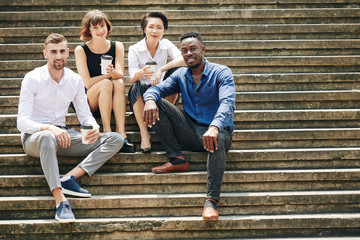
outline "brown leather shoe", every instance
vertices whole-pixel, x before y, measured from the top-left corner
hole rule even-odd
[[[164,164],[164,165],[153,168],[152,167],[152,172],[155,173],[165,173],[182,172],[187,172],[190,170],[189,163],[187,162],[183,164],[175,165],[173,165],[169,162],[168,162]]]
[[[203,220],[217,220],[219,216],[218,210],[213,207],[209,206],[207,208],[206,206],[203,210],[202,216]],[[210,201],[212,200],[208,200],[206,201]],[[215,201],[214,203],[216,204]],[[205,206],[207,205],[206,203]],[[216,205],[215,206],[216,208]]]

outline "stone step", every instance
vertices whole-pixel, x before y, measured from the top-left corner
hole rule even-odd
[[[351,213],[359,208],[358,198],[360,191],[354,190],[355,191],[304,191],[282,192],[256,192],[222,193],[219,208],[219,212],[220,216],[233,215],[259,215],[300,214],[339,213]],[[69,198],[74,213],[77,219],[90,218],[136,217],[166,217],[199,216],[202,210],[204,202],[205,194],[139,194],[135,195],[96,195],[86,199],[74,198]],[[0,200],[0,220],[49,219],[54,219],[54,198],[49,196],[32,196],[28,197],[2,197]]]
[[[270,149],[230,150],[227,154],[226,170],[234,170],[297,169],[320,169],[325,168],[329,169],[344,168],[360,168],[360,148],[352,147],[354,148],[346,147],[342,148],[309,148],[287,149]],[[165,152],[157,152],[155,151],[150,154],[135,153],[133,154],[117,154],[103,165],[96,173],[131,172],[150,172],[153,167],[161,165],[168,161]],[[22,153],[23,154],[0,154],[0,175],[14,175],[43,174],[40,163],[38,158],[34,158]],[[191,171],[206,171],[207,152],[194,152],[184,151],[183,153],[186,159],[190,162]],[[80,157],[58,157],[59,162],[60,172],[64,174],[69,171],[80,162],[84,159]]]
[[[359,22],[358,17],[360,13],[360,8],[314,8],[312,9],[213,9],[191,10],[166,10],[162,12],[168,17],[171,24],[185,24],[235,24],[254,23],[259,24],[290,23],[294,24],[315,23],[349,23]],[[0,13],[0,27],[35,27],[40,26],[44,27],[51,26],[59,27],[60,26],[81,26],[81,22],[87,11],[6,11]],[[149,10],[124,10],[108,10],[104,11],[111,20],[113,26],[134,25],[138,25],[141,19]]]
[[[86,2],[80,1],[64,0],[60,2],[53,0],[49,1],[43,0],[38,0],[34,3],[30,3],[26,0],[20,0],[16,1],[8,0],[3,0],[0,5],[5,10],[49,10],[89,10],[101,7],[101,9],[112,9],[116,10],[121,9],[138,9],[143,10],[144,8],[149,9],[181,9],[201,9],[205,8],[210,9],[214,8],[218,9],[224,8],[229,9],[238,8],[242,9],[249,8],[247,9],[259,8],[270,9],[295,8],[299,9],[306,8],[334,8],[351,7],[355,8],[359,6],[359,0],[344,1],[324,0],[305,1],[301,0],[288,1],[265,0],[248,0],[244,1],[234,0],[224,0],[220,2],[217,0],[189,0],[185,3],[181,1],[173,1],[155,0],[150,3],[139,0],[127,0],[112,2],[114,1],[87,0]]]
[[[277,110],[286,109],[357,109],[359,106],[360,95],[359,94],[359,90],[326,90],[322,91],[290,91],[268,92],[236,92],[236,109],[241,110],[272,110],[279,109]],[[19,96],[0,96],[0,114],[17,114],[17,111]],[[126,111],[130,111],[129,106]]]
[[[209,61],[225,65],[231,68],[233,73],[251,73],[255,74],[264,73],[277,73],[286,72],[290,73],[301,72],[320,72],[324,73],[343,72],[354,72],[360,67],[360,55],[342,55],[338,56],[273,56],[269,57],[265,56],[234,57],[206,57]],[[44,60],[5,60],[0,62],[0,78],[19,77],[23,77],[28,72],[47,63]],[[68,59],[67,66],[75,71],[76,69],[75,59]],[[127,69],[127,59],[125,59],[125,74],[128,74]]]
[[[208,41],[204,41],[204,45],[206,46],[206,56],[274,56],[302,56],[307,55],[314,56],[343,55],[359,55],[360,51],[360,40],[356,39],[320,39],[298,40],[240,40]],[[43,60],[44,58],[42,53],[43,47],[43,43],[29,43],[25,44],[0,44],[0,60]],[[70,59],[74,58],[73,51],[81,42],[69,43],[70,53]],[[125,51],[125,58],[127,55],[129,47],[137,42],[123,42]],[[172,41],[175,45],[179,46],[179,41]]]
[[[277,240],[355,240],[359,238],[357,237],[352,237],[340,236],[338,237],[306,237],[288,238],[277,238]],[[252,240],[263,240],[268,239],[270,238],[252,238]]]
[[[174,41],[178,40],[179,36],[190,29],[201,33],[204,40],[265,40],[276,39],[278,40],[285,39],[346,39],[350,38],[357,39],[357,33],[360,29],[360,23],[349,23],[339,24],[336,23],[332,24],[251,24],[217,25],[213,24],[209,25],[171,25],[165,34],[167,38]],[[69,26],[67,27],[16,27],[0,28],[0,43],[20,43],[43,42],[46,36],[52,32],[56,32],[64,35],[70,43],[79,41],[80,31],[80,27]],[[140,26],[113,26],[112,38],[121,41],[139,41],[142,32]],[[218,29],[215,31],[212,29]]]
[[[244,192],[248,191],[252,192],[265,191],[295,191],[338,190],[351,190],[360,188],[360,168],[351,168],[349,169],[310,169],[278,170],[257,170],[225,171],[222,187],[222,192]],[[169,174],[137,173],[108,173],[101,174],[97,173],[90,178],[85,176],[80,179],[80,183],[94,195],[145,194],[167,194],[172,193],[176,194],[187,193],[202,193],[206,192],[207,173],[202,171],[193,171],[186,173]],[[44,175],[0,175],[0,196],[39,196],[43,195],[47,196],[51,195]]]
[[[336,73],[284,73],[262,74],[233,74],[236,91],[247,92],[281,91],[302,91],[331,90],[341,90],[358,89],[360,88],[360,84],[358,80],[360,77],[360,72],[340,72]],[[0,96],[10,96],[19,95],[20,91],[22,78],[0,78]],[[128,76],[125,76],[126,91],[127,93],[130,86]]]
[[[336,127],[360,127],[359,119],[360,109],[312,109],[298,110],[235,110],[234,119],[235,129],[278,128],[301,128]],[[19,132],[16,125],[17,114],[13,114],[11,115],[0,115],[0,133],[15,133]],[[126,131],[139,131],[139,129],[134,116],[131,111],[126,114]],[[68,128],[78,128],[80,124],[75,113],[67,114],[66,124]],[[115,130],[115,122],[113,117],[112,120],[112,124]],[[101,124],[101,119],[97,119],[100,126]]]
[[[66,238],[87,239],[112,239],[116,238],[129,239],[168,239],[175,236],[183,239],[204,238],[213,239],[217,238],[248,237],[273,237],[300,236],[304,237],[315,236],[336,236],[341,234],[343,236],[351,236],[359,234],[358,225],[360,215],[356,213],[338,213],[336,214],[304,214],[282,215],[250,215],[240,216],[236,215],[220,217],[219,221],[213,222],[209,222],[203,221],[201,217],[162,217],[140,218],[91,218],[78,220],[73,224],[59,224],[54,220],[38,219],[40,220],[13,220],[0,222],[0,233],[5,237],[20,239],[38,238],[40,235],[42,239]]]
[[[256,129],[234,130],[233,135],[232,150],[243,149],[285,148],[325,148],[348,147],[355,147],[360,146],[360,141],[359,137],[360,132],[360,128],[305,128],[303,129]],[[23,153],[20,137],[20,134],[0,134],[0,154],[15,153]],[[153,132],[150,132],[152,140],[152,149],[156,151],[162,150],[162,148],[158,138]],[[136,144],[140,144],[140,133],[127,131],[127,135],[130,141]]]
[[[251,110],[260,109],[315,109],[332,109],[330,108],[344,109],[357,108],[359,99],[359,95],[358,90],[327,90],[323,91],[295,91],[251,92],[242,92],[236,96],[236,101],[242,103],[236,108],[244,110],[247,109]]]
[[[51,9],[53,8],[58,9],[69,9],[78,8],[78,10],[82,10],[85,8],[87,9],[101,6],[102,9],[136,9],[137,7],[143,10],[145,8],[149,9],[161,6],[162,8],[166,7],[167,9],[186,8],[190,8],[193,6],[199,9],[199,6],[205,7],[207,8],[223,6],[224,7],[230,7],[236,4],[240,3],[236,0],[225,0],[220,3],[216,0],[199,0],[201,1],[190,0],[185,3],[175,1],[170,3],[166,1],[160,0],[155,0],[150,3],[139,0],[124,0],[117,2],[93,0],[88,0],[85,2],[81,1],[77,1],[65,0],[60,3],[55,0],[46,1],[42,0],[37,0],[34,4],[30,4],[25,0],[12,1],[10,0],[3,0],[0,4],[4,9],[9,9],[12,7],[16,9],[30,10],[34,8],[36,9],[38,8],[42,9],[47,7]],[[253,1],[252,4],[260,4],[259,1]],[[275,5],[275,2],[272,2],[271,5]],[[260,1],[260,2],[264,4],[264,1]]]
[[[0,221],[0,234],[6,238],[26,239],[33,238],[52,239],[56,238],[97,239],[112,239],[116,238],[129,239],[167,239],[175,237],[183,239],[208,238],[206,239],[241,237],[274,237],[299,236],[305,237],[314,236],[335,236],[340,234],[343,236],[359,234],[358,223],[360,219],[360,214],[354,213],[332,213],[328,214],[307,214],[263,215],[240,215],[222,216],[217,222],[211,222],[203,221],[201,217],[162,217],[140,218],[95,218],[79,219],[73,224],[58,224],[55,220],[49,219],[27,220],[8,220]]]

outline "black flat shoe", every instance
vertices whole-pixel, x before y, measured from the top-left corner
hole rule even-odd
[[[150,153],[152,149],[151,148],[150,146],[149,148],[141,149],[141,151],[143,154]]]
[[[120,152],[127,153],[134,153],[136,149],[135,150],[135,145],[129,142],[128,138],[124,138],[124,142],[123,146],[120,151]]]

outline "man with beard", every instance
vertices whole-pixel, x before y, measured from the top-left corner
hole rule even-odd
[[[152,169],[152,173],[189,172],[189,164],[181,153],[180,144],[194,151],[208,151],[207,170],[208,177],[207,186],[207,193],[202,216],[204,220],[218,220],[217,204],[219,200],[222,181],[225,169],[226,153],[230,148],[232,140],[232,132],[234,128],[233,119],[233,113],[235,109],[235,87],[231,70],[227,67],[207,61],[204,57],[205,47],[202,42],[201,34],[194,32],[187,32],[180,37],[182,55],[188,67],[179,69],[163,82],[147,90],[143,97],[145,101],[144,116],[144,121],[148,126],[153,128],[160,139],[170,161],[163,165]],[[183,110],[182,110],[162,99],[176,93],[181,93]]]
[[[53,33],[46,38],[43,53],[48,63],[26,74],[22,82],[18,111],[17,126],[21,133],[21,137],[24,150],[29,156],[40,158],[41,165],[45,176],[56,203],[56,210],[55,219],[62,223],[74,222],[75,218],[72,212],[71,206],[63,194],[81,197],[91,197],[91,193],[83,188],[77,183],[77,179],[86,173],[90,176],[117,152],[121,149],[123,142],[121,135],[112,132],[100,134],[99,126],[90,111],[84,89],[83,81],[79,75],[64,66],[69,55],[69,49],[65,37],[59,34]],[[92,128],[85,137],[89,144],[82,144],[81,133],[73,129],[67,129],[65,123],[69,105],[72,101],[74,104],[79,122],[83,125],[91,125]],[[60,179],[57,156],[86,156],[84,160]]]

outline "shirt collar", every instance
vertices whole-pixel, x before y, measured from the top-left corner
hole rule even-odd
[[[63,84],[65,78],[66,72],[67,71],[65,67],[63,68],[64,72],[64,73],[61,79],[58,83],[54,80],[52,78],[49,71],[48,66],[47,64],[42,67],[43,69],[44,79],[48,79],[47,80],[52,82],[52,83],[56,84],[60,85],[59,86]]]
[[[148,51],[146,43],[146,38],[142,39],[139,43],[139,46],[138,51]],[[159,48],[157,49],[163,50],[167,50],[167,46],[166,45],[162,40],[162,38],[159,42]]]
[[[209,63],[206,58],[204,58],[205,64],[205,65],[202,75],[203,75],[207,76],[209,71]],[[192,73],[189,67],[187,71],[186,73],[187,74],[185,74],[188,79],[192,79]]]

